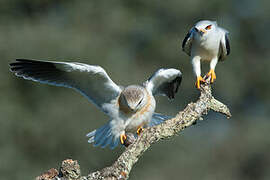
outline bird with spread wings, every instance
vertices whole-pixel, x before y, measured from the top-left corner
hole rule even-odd
[[[195,24],[190,30],[187,34],[182,43],[182,50],[188,54],[191,58],[193,69],[197,79],[196,82],[196,87],[200,90],[200,83],[205,81],[201,76],[201,66],[200,64],[201,60],[210,62],[210,70],[207,75],[207,77],[211,77],[211,83],[213,83],[216,78],[215,69],[216,65],[218,61],[223,61],[230,53],[230,46],[228,36],[228,31],[218,26],[216,22],[207,20],[202,20]]]
[[[132,85],[122,88],[113,82],[102,67],[98,66],[74,62],[62,62],[42,61],[22,59],[17,59],[16,62],[10,64],[10,70],[15,73],[16,76],[46,84],[71,88],[77,91],[87,98],[91,102],[110,117],[109,122],[103,126],[87,134],[89,138],[88,142],[94,144],[94,146],[99,146],[103,147],[110,146],[111,149],[115,148],[119,143],[124,144],[127,137],[126,134],[128,132],[140,134],[143,128],[149,126],[153,126],[159,124],[169,117],[161,114],[155,113],[156,102],[154,98],[155,95],[166,95],[169,99],[173,99],[180,85],[182,78],[182,74],[179,70],[171,68],[169,69],[160,69],[153,74],[142,86],[138,85]]]

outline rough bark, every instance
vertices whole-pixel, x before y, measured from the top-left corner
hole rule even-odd
[[[169,138],[179,133],[188,127],[196,123],[197,120],[202,120],[202,117],[212,110],[223,114],[230,118],[231,114],[227,106],[213,97],[211,87],[208,79],[206,84],[201,85],[200,96],[198,100],[194,103],[192,102],[187,105],[184,110],[179,112],[175,117],[166,121],[160,125],[145,129],[138,139],[128,146],[125,150],[114,163],[110,166],[97,171],[93,172],[86,176],[80,176],[80,168],[77,161],[70,160],[64,160],[60,169],[60,172],[57,176],[56,172],[54,177],[49,176],[48,180],[53,179],[86,180],[95,180],[104,179],[109,180],[128,179],[131,170],[133,166],[143,154],[152,144],[157,142],[161,139]],[[41,177],[49,173],[47,172],[42,175],[36,178],[42,179]]]

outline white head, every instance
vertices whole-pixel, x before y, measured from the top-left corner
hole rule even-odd
[[[201,36],[208,36],[206,35],[211,34],[211,32],[214,32],[216,30],[217,26],[217,25],[216,21],[202,20],[198,22],[194,25],[194,29],[195,33]]]
[[[121,92],[119,99],[119,109],[126,114],[134,113],[144,107],[147,102],[147,93],[145,89],[143,87],[139,86],[132,85],[127,87]]]

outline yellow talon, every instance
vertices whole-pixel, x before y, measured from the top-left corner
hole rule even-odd
[[[143,128],[142,126],[139,126],[137,130],[137,135],[140,135],[144,129]]]
[[[125,134],[121,134],[123,135],[120,135],[120,140],[121,144],[124,144],[126,139],[127,139],[127,136]]]
[[[210,69],[210,70],[207,75],[207,77],[211,76],[211,83],[215,82],[213,81],[216,80],[216,75],[213,69]]]
[[[197,78],[195,85],[197,88],[198,89],[200,89],[200,85],[202,81],[203,82],[205,83],[205,80],[200,76],[198,77]]]

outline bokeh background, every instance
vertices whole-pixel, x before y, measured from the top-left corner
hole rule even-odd
[[[214,96],[230,107],[233,117],[227,120],[224,116],[211,112],[195,126],[187,129],[180,135],[153,145],[136,164],[130,175],[131,180],[143,179],[152,180],[176,179],[227,180],[252,179],[263,180],[270,179],[270,131],[269,114],[270,103],[269,98],[270,58],[269,37],[270,21],[270,2],[265,0],[254,1],[250,0],[205,1],[195,0],[184,1],[172,0],[100,1],[42,0],[0,0],[0,174],[0,179],[32,179],[52,167],[59,168],[61,161],[68,158],[78,160],[84,175],[90,172],[110,165],[124,149],[120,147],[114,150],[95,148],[88,144],[85,135],[89,132],[107,122],[108,118],[79,94],[69,89],[44,85],[17,78],[8,70],[8,64],[18,58],[66,61],[77,61],[90,64],[97,64],[105,68],[113,80],[119,85],[139,84],[146,80],[153,72],[162,67],[173,67],[181,69],[183,76],[183,82],[174,102],[169,102],[166,97],[157,97],[157,111],[173,116],[188,103],[197,99],[199,93],[194,86],[195,81],[188,56],[181,49],[181,43],[187,32],[196,21],[203,19],[215,20],[230,32],[232,54],[226,60],[217,65],[217,80],[213,86]],[[207,63],[203,68],[204,73],[208,71],[209,67]]]

